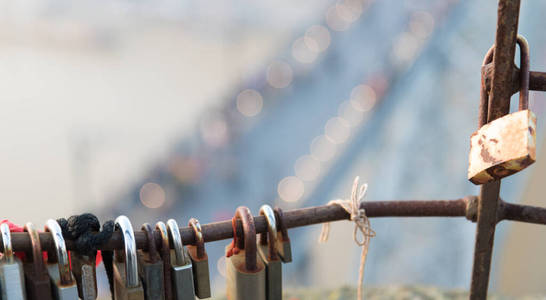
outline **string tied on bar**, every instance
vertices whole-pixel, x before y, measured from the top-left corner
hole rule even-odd
[[[361,203],[366,194],[368,185],[366,183],[359,187],[359,177],[357,176],[354,180],[351,193],[351,199],[349,200],[336,199],[328,202],[328,205],[337,205],[341,207],[350,214],[350,220],[354,222],[355,226],[353,232],[353,239],[357,245],[362,247],[359,271],[359,276],[357,294],[357,299],[363,299],[363,287],[364,271],[370,240],[376,234],[371,227],[370,222],[366,215],[364,208],[361,208]],[[330,226],[329,222],[323,224],[322,230],[318,242],[323,243],[327,241],[329,236]],[[362,237],[359,240],[358,233],[360,232]]]

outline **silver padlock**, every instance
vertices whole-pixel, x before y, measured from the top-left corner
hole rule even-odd
[[[266,296],[267,300],[282,300],[282,263],[278,253],[276,244],[277,236],[277,229],[274,211],[269,205],[263,205],[260,209],[259,214],[265,216],[268,227],[268,234],[261,233],[258,243],[258,252],[265,265],[266,271]]]
[[[53,295],[54,299],[61,300],[69,300],[78,299],[78,292],[75,279],[71,273],[67,250],[60,226],[56,220],[48,219],[45,226],[45,231],[51,233],[55,247],[55,251],[49,251],[48,254],[47,270],[50,277]]]
[[[153,234],[153,229],[150,224],[146,223],[142,225],[142,229],[146,235],[147,239],[148,251],[138,250],[138,264],[139,274],[144,288],[145,298],[148,300],[164,300],[164,286],[163,275],[164,271],[162,262],[159,254],[157,251]]]
[[[292,256],[291,245],[287,230],[283,222],[283,212],[281,208],[277,207],[274,210],[277,227],[277,236],[276,243],[278,252],[281,259],[284,263],[292,262]]]
[[[189,256],[192,262],[194,283],[197,298],[203,299],[211,297],[210,278],[209,269],[208,256],[205,250],[205,244],[200,223],[196,218],[190,218],[188,225],[194,230],[195,238],[195,245],[188,245],[187,247]]]
[[[171,254],[172,273],[173,287],[175,299],[180,300],[195,300],[195,293],[193,276],[192,263],[183,244],[178,225],[174,219],[169,219],[167,222],[168,233],[174,248],[174,256]]]
[[[24,276],[22,262],[13,254],[9,224],[3,223],[0,227],[4,249],[3,250],[3,256],[0,260],[0,281],[1,299],[10,300],[15,300],[26,299]]]
[[[256,234],[254,221],[249,209],[242,206],[237,208],[235,215],[232,220],[233,234],[234,238],[231,244],[226,247],[226,258],[227,296],[228,300],[266,300],[266,277],[264,264],[257,256]],[[237,220],[241,220],[244,233],[244,239],[238,238],[237,227]]]
[[[144,291],[139,279],[138,274],[137,251],[133,228],[128,218],[122,215],[115,219],[116,230],[121,230],[124,242],[124,253],[118,250],[114,251],[115,260],[114,265],[114,292],[116,300],[144,300]]]

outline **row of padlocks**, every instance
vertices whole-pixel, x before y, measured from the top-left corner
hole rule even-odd
[[[111,267],[113,291],[112,297],[117,300],[132,299],[171,299],[194,300],[196,296],[201,299],[211,297],[208,257],[204,247],[205,243],[199,221],[193,218],[188,221],[196,236],[195,245],[184,246],[177,222],[171,218],[167,223],[157,221],[155,228],[162,238],[161,249],[156,247],[153,236],[154,228],[148,223],[141,226],[147,237],[147,250],[137,249],[133,228],[128,218],[120,215],[115,221],[115,228],[123,234],[124,250],[115,250]],[[24,228],[30,238],[33,250],[21,259],[13,252],[10,229],[6,223],[0,225],[4,249],[0,265],[0,279],[1,299],[17,300],[22,299],[97,299],[97,289],[95,256],[90,257],[71,250],[69,257],[61,227],[57,221],[50,219],[45,226],[45,231],[51,233],[55,246],[55,251],[48,252],[47,259],[43,257],[38,230],[32,223],[27,223]],[[291,250],[286,228],[276,221],[282,219],[282,210],[265,205],[260,208],[260,215],[264,215],[268,225],[268,234],[260,234],[258,241],[252,214],[247,207],[239,207],[232,220],[234,239],[226,248],[227,297],[233,300],[249,300],[282,299],[282,262],[291,262]],[[237,223],[239,219],[243,225],[243,233],[237,233]],[[109,271],[104,257],[105,268]],[[241,240],[237,235],[244,236]]]

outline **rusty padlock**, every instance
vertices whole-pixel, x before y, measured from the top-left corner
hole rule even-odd
[[[264,263],[257,256],[256,234],[254,221],[250,211],[247,207],[241,206],[237,209],[232,221],[233,234],[234,238],[231,244],[226,247],[226,266],[227,288],[227,300],[266,300],[266,286],[265,282],[266,278]],[[242,220],[244,239],[238,238],[237,227],[237,220]]]
[[[163,263],[158,252],[157,251],[153,234],[153,229],[150,224],[146,223],[142,225],[142,229],[147,236],[148,251],[138,250],[138,263],[139,273],[143,286],[145,294],[145,298],[148,300],[163,300],[164,298]]]
[[[55,247],[55,251],[48,251],[47,271],[50,277],[53,295],[54,298],[60,300],[69,300],[78,299],[78,291],[75,279],[70,269],[70,264],[66,247],[61,228],[56,220],[48,219],[45,226],[45,231],[51,233]]]
[[[193,276],[196,296],[201,299],[207,298],[211,298],[210,278],[208,260],[208,256],[205,250],[205,244],[200,223],[197,219],[191,218],[188,224],[194,231],[196,241],[194,245],[188,245],[187,247],[189,256],[192,262]]]
[[[277,247],[278,253],[284,263],[292,262],[292,255],[290,239],[288,235],[288,232],[283,220],[284,218],[282,209],[277,206],[274,210],[277,228],[277,238],[275,243]]]
[[[9,300],[22,300],[26,299],[25,284],[24,279],[22,262],[15,256],[13,254],[9,224],[3,223],[0,227],[4,249],[2,258],[0,260],[0,299]]]
[[[138,272],[137,251],[134,233],[132,226],[128,218],[124,215],[117,217],[115,221],[116,229],[121,231],[124,243],[124,253],[116,249],[114,256],[114,292],[116,300],[144,300],[144,291],[138,276]]]
[[[517,40],[521,52],[520,65],[521,69],[520,78],[519,111],[501,117],[486,124],[488,112],[488,94],[485,87],[485,79],[482,71],[481,113],[480,122],[481,127],[471,135],[469,159],[468,179],[475,184],[482,184],[497,180],[520,171],[535,162],[536,158],[536,115],[528,109],[529,81],[529,47],[524,37],[518,35]],[[484,66],[491,61],[493,53],[490,49],[484,61]]]
[[[163,267],[164,271],[163,278],[164,282],[165,300],[172,300],[174,296],[172,285],[172,274],[171,253],[170,244],[169,240],[168,231],[167,227],[164,222],[160,221],[156,223],[156,228],[160,234],[162,243],[161,244],[160,255],[163,262]]]
[[[52,296],[51,285],[47,270],[45,267],[43,257],[40,241],[39,234],[34,225],[30,222],[25,224],[24,231],[29,233],[32,249],[32,253],[25,253],[24,272],[25,275],[26,291],[28,299],[33,300],[51,300]]]
[[[278,253],[276,242],[277,240],[277,229],[274,211],[269,205],[262,205],[259,214],[265,216],[268,228],[268,233],[261,233],[259,237],[258,245],[258,252],[262,261],[264,262],[266,270],[266,300],[282,300],[282,263]]]

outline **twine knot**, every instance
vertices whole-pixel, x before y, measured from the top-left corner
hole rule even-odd
[[[357,245],[362,247],[361,258],[359,272],[359,280],[357,294],[357,299],[363,299],[363,287],[364,269],[369,245],[370,239],[376,235],[375,231],[371,227],[369,220],[366,215],[365,209],[360,206],[366,194],[368,185],[366,183],[359,187],[359,177],[357,176],[354,180],[352,188],[350,200],[337,199],[328,202],[328,205],[337,205],[341,207],[350,214],[350,220],[354,222],[355,226],[353,232],[353,239]],[[319,239],[319,242],[323,243],[327,241],[329,236],[330,227],[330,223],[324,223],[322,229]],[[360,232],[361,237],[359,240],[358,233]]]

